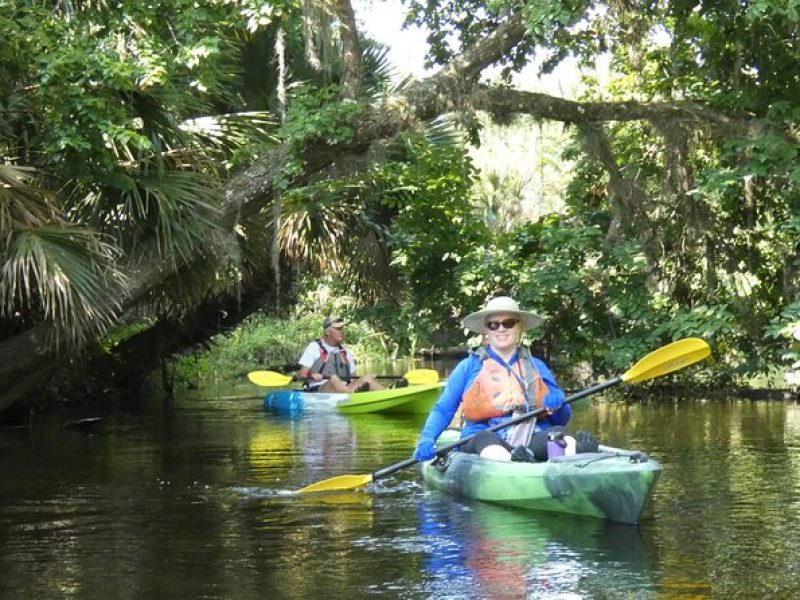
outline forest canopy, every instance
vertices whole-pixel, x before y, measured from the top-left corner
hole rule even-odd
[[[740,383],[755,375],[785,372],[795,386],[800,356],[798,133],[800,78],[796,71],[800,1],[713,1],[407,1],[408,22],[427,26],[430,77],[394,83],[384,47],[362,35],[350,0],[258,1],[42,2],[0,0],[0,350],[3,360],[0,410],[23,398],[92,377],[127,387],[175,351],[260,308],[279,314],[321,280],[332,286],[352,311],[390,333],[401,348],[431,343],[431,334],[458,333],[458,319],[496,293],[509,293],[548,319],[536,336],[540,351],[564,365],[586,360],[598,374],[624,368],[650,348],[686,335],[705,337],[715,350],[714,380]],[[561,134],[542,149],[540,169],[564,178],[561,210],[529,217],[520,208],[522,184],[475,168],[468,147],[481,143],[491,122],[519,128],[558,124]],[[532,64],[549,73],[569,59],[587,74],[576,98],[515,88],[513,74]],[[605,82],[591,76],[600,60],[610,65]],[[547,186],[538,187],[538,202],[548,205]],[[500,79],[485,76],[495,66],[503,68]]]

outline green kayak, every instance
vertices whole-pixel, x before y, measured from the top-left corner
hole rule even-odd
[[[442,382],[432,383],[433,384],[411,385],[405,387],[371,391],[348,395],[347,399],[336,404],[337,410],[342,413],[350,414],[379,412],[388,413],[405,413],[428,414],[438,398],[444,385]]]
[[[263,403],[265,410],[278,413],[299,414],[306,412],[327,411],[337,410],[342,413],[350,414],[371,413],[408,413],[427,414],[440,395],[443,383],[412,385],[404,387],[354,393],[328,393],[318,392],[312,393],[295,390],[283,390],[271,391],[266,394]]]
[[[572,514],[601,518],[616,522],[630,524],[638,523],[643,509],[655,486],[661,471],[661,465],[641,452],[601,446],[598,452],[558,457],[541,463],[509,462],[482,458],[475,454],[454,451],[447,458],[422,463],[422,476],[430,486],[458,497],[469,498],[531,510]]]

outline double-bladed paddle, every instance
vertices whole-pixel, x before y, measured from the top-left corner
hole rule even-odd
[[[262,387],[282,387],[288,385],[298,377],[292,375],[287,375],[273,371],[262,370],[249,372],[247,376],[251,382]],[[439,375],[437,371],[432,369],[415,369],[407,372],[402,376],[412,385],[427,384],[437,383],[439,380]],[[381,379],[398,379],[398,376],[377,376]]]
[[[697,338],[686,338],[664,346],[648,354],[622,375],[571,395],[564,399],[562,406],[623,382],[630,383],[638,383],[665,375],[705,359],[710,353],[710,347],[704,340]],[[359,475],[343,475],[315,483],[298,490],[298,494],[345,490],[364,486],[376,480],[387,476],[421,461],[413,457],[369,474]],[[488,428],[489,431],[497,431],[547,412],[547,409],[540,408]],[[436,449],[436,455],[442,455],[472,439],[474,434]]]

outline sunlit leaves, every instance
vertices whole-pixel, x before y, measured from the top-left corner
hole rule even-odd
[[[0,44],[0,151],[0,230],[3,235],[3,279],[0,285],[5,318],[31,325],[41,318],[56,325],[60,336],[76,342],[102,330],[112,317],[115,302],[126,297],[125,283],[117,272],[117,263],[173,274],[172,291],[183,293],[184,308],[197,301],[213,282],[229,283],[239,275],[229,262],[239,252],[229,250],[217,228],[223,178],[273,139],[268,133],[275,126],[269,114],[244,110],[236,91],[241,69],[239,64],[240,38],[246,19],[239,4],[224,0],[196,3],[186,0],[158,0],[154,3],[121,2],[112,9],[104,2],[63,3],[45,10],[28,3],[0,2],[0,14],[12,15]],[[164,302],[174,301],[178,293],[163,293]],[[274,5],[276,15],[293,3]],[[202,272],[207,282],[197,282],[191,276]],[[196,286],[201,291],[193,298],[187,292]]]
[[[800,20],[800,0],[752,0],[748,5],[746,14],[748,21],[752,22],[769,17],[779,16],[796,23]]]
[[[33,168],[4,164],[0,164],[0,239],[6,239],[16,228],[31,227],[41,224],[45,224],[56,218],[57,210],[52,197],[41,190],[31,186],[31,180],[34,173]]]
[[[313,138],[321,139],[328,144],[334,144],[352,139],[353,133],[351,125],[352,119],[362,108],[359,104],[352,102],[338,103],[339,91],[338,86],[332,85],[317,89],[309,85],[297,85],[291,92],[291,108],[288,113],[285,122],[280,129],[281,136],[292,143],[298,144]]]
[[[103,241],[97,233],[83,227],[60,224],[15,230],[3,248],[2,275],[4,283],[0,288],[0,313],[5,318],[12,318],[17,311],[29,310],[40,311],[44,319],[54,324],[57,337],[68,342],[80,341],[100,333],[113,322],[117,294],[123,279],[115,264],[113,247]]]
[[[778,341],[781,347],[780,357],[790,366],[786,376],[786,380],[795,390],[800,389],[800,302],[794,302],[784,308],[765,330],[767,336]]]
[[[583,16],[585,10],[590,3],[586,1],[540,0],[532,3],[526,3],[525,12],[530,31],[539,39],[544,39],[554,28],[570,26]]]

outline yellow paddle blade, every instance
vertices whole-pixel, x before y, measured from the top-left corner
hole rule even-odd
[[[413,385],[437,383],[440,377],[437,371],[432,369],[416,369],[407,372],[404,377],[409,383]]]
[[[248,379],[253,383],[259,386],[266,387],[280,387],[285,386],[292,382],[293,377],[272,371],[254,371],[247,374]]]
[[[699,338],[685,338],[662,347],[652,352],[637,362],[634,366],[620,377],[623,381],[635,383],[658,377],[683,368],[704,359],[709,356],[711,351],[709,345],[703,340]]]
[[[362,487],[372,482],[372,473],[365,475],[344,475],[335,477],[319,482],[307,486],[298,490],[298,494],[346,490]]]

